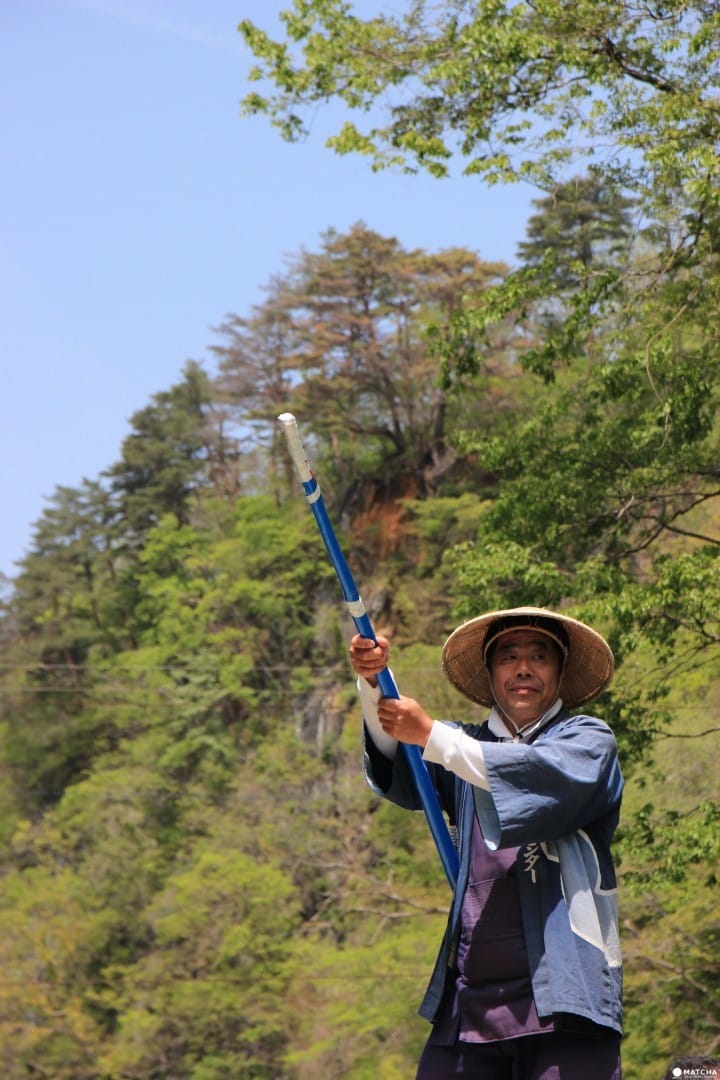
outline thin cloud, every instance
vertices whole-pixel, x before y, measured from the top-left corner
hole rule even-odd
[[[211,32],[201,26],[182,20],[169,13],[165,16],[152,13],[145,8],[134,6],[126,0],[122,4],[107,0],[55,0],[59,5],[83,10],[95,16],[127,24],[211,50],[240,55],[244,50],[236,29],[237,23],[229,25],[225,34]]]

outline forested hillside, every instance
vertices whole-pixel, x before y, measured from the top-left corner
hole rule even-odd
[[[66,1080],[407,1079],[427,1033],[415,1013],[445,924],[448,888],[423,819],[378,802],[361,780],[358,708],[345,650],[352,627],[274,418],[294,411],[376,629],[390,632],[398,684],[440,717],[477,717],[440,675],[439,646],[458,621],[485,609],[522,603],[560,607],[602,629],[618,658],[616,678],[594,707],[617,732],[628,789],[617,851],[627,975],[625,1065],[628,1080],[657,1080],[673,1056],[720,1052],[717,884],[720,709],[720,471],[719,200],[717,78],[719,14],[712,5],[669,5],[663,13],[617,4],[496,6],[490,23],[477,4],[446,4],[432,21],[417,3],[412,18],[353,19],[341,3],[317,0],[287,25],[295,57],[246,24],[246,37],[283,93],[251,100],[293,135],[299,107],[355,88],[357,106],[412,72],[416,91],[372,134],[344,129],[341,145],[442,172],[460,132],[471,173],[525,171],[540,187],[515,266],[488,264],[474,250],[413,251],[359,223],[345,235],[332,229],[278,270],[257,307],[225,317],[209,344],[207,362],[186,364],[176,383],[135,412],[115,464],[102,475],[56,491],[4,601],[0,781],[0,1061],[3,1076]],[[558,123],[523,159],[526,127],[481,85],[485,52],[508,103]],[[603,161],[568,162],[563,146],[599,148],[601,137],[612,150]],[[490,117],[503,120],[492,161],[485,147]],[[541,41],[553,44],[534,83]]]

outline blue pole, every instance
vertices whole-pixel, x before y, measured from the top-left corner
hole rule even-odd
[[[318,483],[312,472],[302,447],[295,417],[289,413],[283,413],[277,418],[284,428],[290,452],[301,480],[306,497],[312,511],[341,586],[346,606],[359,634],[373,640],[377,639],[350,570],[339,546],[327,513]],[[418,795],[451,888],[455,887],[458,871],[458,857],[433,786],[418,746],[400,743],[400,749],[405,754]],[[399,693],[391,672],[386,667],[376,677],[383,697],[398,699]]]

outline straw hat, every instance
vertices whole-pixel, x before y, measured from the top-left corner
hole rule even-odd
[[[566,615],[542,608],[520,607],[490,612],[465,622],[450,635],[442,649],[442,667],[447,679],[465,696],[484,706],[491,706],[493,701],[486,661],[486,651],[492,641],[514,629],[535,629],[554,639],[567,655],[560,682],[559,693],[566,707],[575,707],[593,698],[605,688],[613,674],[614,658],[608,643],[589,626]]]

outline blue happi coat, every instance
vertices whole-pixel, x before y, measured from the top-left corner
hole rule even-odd
[[[447,928],[420,1012],[430,1022],[437,1017],[458,938],[463,897],[468,881],[473,815],[477,815],[486,843],[493,848],[519,847],[517,879],[535,1003],[539,1017],[573,1014],[617,1031],[622,1031],[622,974],[619,942],[616,879],[609,845],[618,822],[623,783],[614,736],[605,722],[588,715],[572,716],[564,707],[528,744],[499,741],[486,725],[461,725],[467,734],[482,741],[490,791],[473,786],[437,764],[427,764],[442,807],[457,830],[459,849],[459,871]],[[421,809],[403,753],[390,762],[365,734],[365,774],[371,789],[403,808]]]

